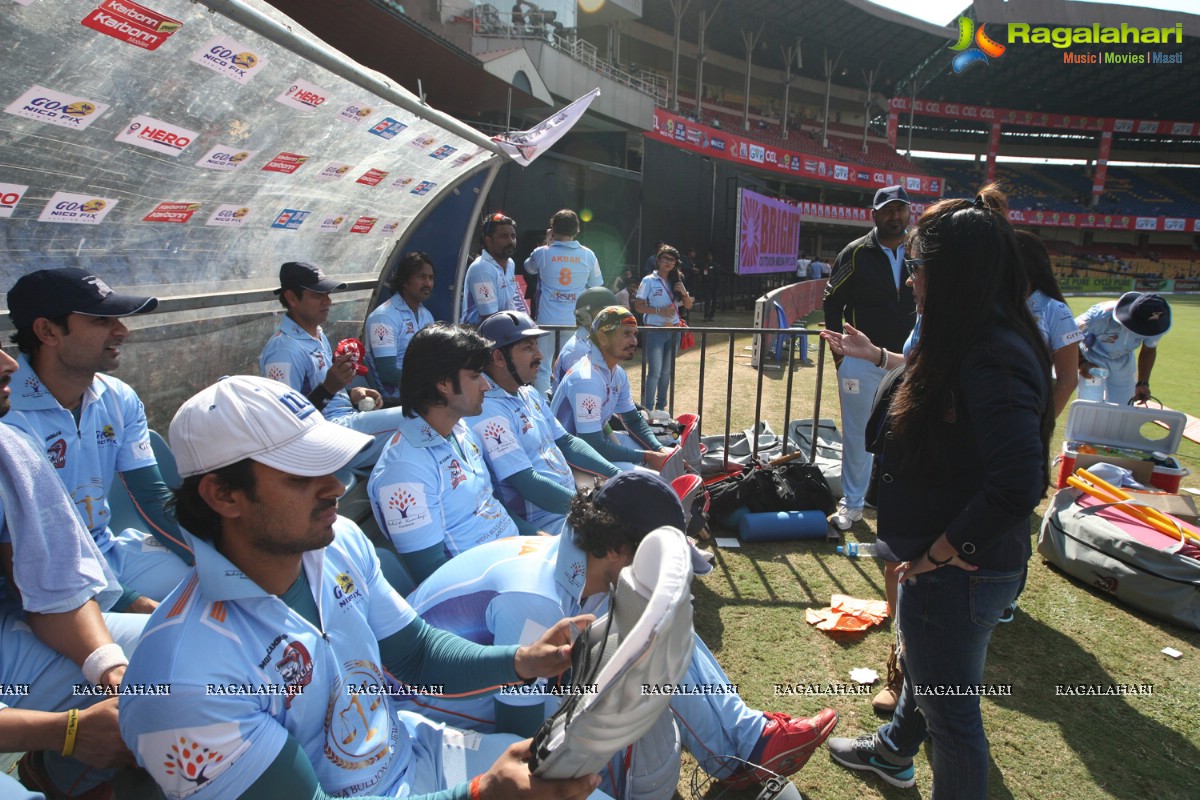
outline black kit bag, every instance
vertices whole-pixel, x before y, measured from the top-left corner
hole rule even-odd
[[[803,463],[799,459],[772,466],[754,465],[742,473],[712,484],[708,487],[711,500],[709,519],[722,521],[744,506],[752,513],[786,511],[819,510],[826,515],[832,514],[836,507],[836,501],[826,480],[816,465]]]

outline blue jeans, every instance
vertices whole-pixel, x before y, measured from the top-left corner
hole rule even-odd
[[[643,330],[645,359],[647,364],[647,372],[642,394],[642,405],[648,409],[657,410],[666,410],[679,334],[671,330],[648,330]]]
[[[912,759],[927,736],[932,739],[933,799],[952,800],[987,797],[989,758],[987,738],[983,728],[978,694],[949,695],[944,687],[975,687],[982,683],[988,643],[1002,611],[1015,599],[1026,571],[1024,566],[1017,570],[1001,572],[981,569],[973,573],[947,566],[900,584],[897,617],[904,681],[893,720],[877,730],[878,745],[900,759]]]

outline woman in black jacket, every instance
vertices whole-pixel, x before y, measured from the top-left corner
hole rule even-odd
[[[991,631],[1020,588],[1030,553],[1029,516],[1048,486],[1048,447],[1053,428],[1049,355],[1026,304],[1027,283],[1001,196],[991,189],[973,200],[944,200],[927,209],[910,239],[906,264],[923,307],[919,338],[889,396],[879,401],[867,430],[879,473],[878,538],[883,557],[899,563],[900,588],[896,614],[904,681],[893,720],[871,735],[828,741],[833,759],[850,768],[873,772],[895,786],[914,784],[912,759],[927,736],[933,740],[933,778],[935,799],[987,797],[988,745],[980,714],[979,695],[1004,688],[981,685]]]

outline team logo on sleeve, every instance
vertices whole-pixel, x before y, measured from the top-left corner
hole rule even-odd
[[[475,284],[472,291],[476,304],[482,304],[489,303],[495,300],[496,296],[496,292],[494,284],[487,282]]]
[[[111,424],[105,424],[101,429],[96,432],[97,443],[99,446],[112,445],[117,444],[115,430]]]
[[[506,420],[501,417],[497,416],[488,418],[474,426],[475,431],[483,442],[486,451],[489,457],[495,459],[518,450],[519,446]]]
[[[241,737],[238,722],[223,722],[206,726],[181,730],[167,730],[138,736],[137,747],[147,768],[153,775],[168,797],[177,800],[191,796],[228,769],[249,746]]]
[[[384,486],[381,493],[383,513],[388,532],[404,533],[427,525],[432,521],[425,495],[425,489],[422,484],[405,482]]]
[[[284,362],[268,363],[265,369],[265,377],[286,384],[290,383],[290,377],[291,373],[290,364]]]
[[[371,337],[372,341],[377,347],[381,347],[395,344],[395,337],[390,327],[381,323],[372,326],[371,333]]]
[[[575,406],[576,417],[579,422],[601,422],[601,402],[599,396],[594,394],[585,394],[581,393],[576,399]]]

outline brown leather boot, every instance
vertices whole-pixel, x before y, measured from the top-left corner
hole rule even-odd
[[[903,673],[899,662],[895,644],[893,643],[887,663],[887,680],[885,685],[872,700],[872,706],[876,713],[883,714],[892,714],[895,710],[903,682]]]

